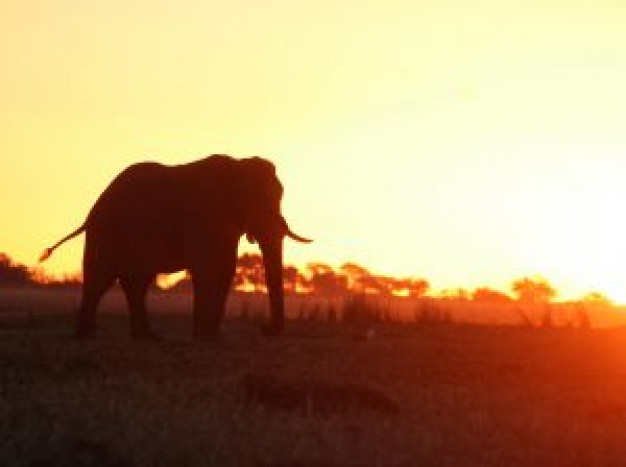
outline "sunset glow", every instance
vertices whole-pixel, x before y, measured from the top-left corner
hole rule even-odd
[[[487,0],[482,2],[373,0],[337,2],[156,1],[94,2],[9,0],[0,3],[0,97],[2,101],[0,151],[2,215],[0,250],[32,266],[43,249],[78,226],[109,181],[127,165],[146,159],[175,165],[218,152],[240,157],[260,155],[273,160],[286,190],[282,210],[292,229],[316,241],[309,246],[286,242],[286,263],[302,266],[317,260],[337,267],[350,260],[381,274],[427,278],[433,289],[487,286],[506,291],[514,278],[537,274],[549,279],[564,300],[598,290],[617,302],[626,303],[626,17],[624,2],[599,0],[526,2]],[[59,275],[80,270],[82,237],[62,247],[46,265],[46,271]],[[240,251],[258,251],[243,239]]]

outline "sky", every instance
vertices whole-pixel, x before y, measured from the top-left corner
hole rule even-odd
[[[285,188],[283,211],[294,231],[316,240],[311,245],[287,244],[285,262],[300,265],[319,260],[337,266],[350,260],[381,274],[424,277],[437,289],[487,285],[504,291],[516,277],[542,275],[561,291],[560,298],[574,298],[595,290],[626,303],[626,223],[623,206],[626,195],[626,5],[623,1],[401,0],[270,0],[266,1],[156,0],[0,0],[0,214],[0,249],[22,263],[34,265],[41,250],[80,225],[98,195],[118,172],[132,163],[148,159],[175,165],[220,152],[240,157],[259,155],[274,161]],[[82,237],[58,250],[44,268],[55,275],[80,270]],[[255,251],[242,238],[241,251]]]

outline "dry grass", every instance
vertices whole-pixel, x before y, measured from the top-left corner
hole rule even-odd
[[[105,303],[101,338],[92,342],[73,342],[67,338],[71,307],[62,308],[62,296],[42,297],[19,309],[10,304],[15,297],[0,294],[1,313],[12,316],[0,330],[0,465],[31,466],[83,465],[110,466],[298,465],[303,466],[530,466],[622,465],[626,433],[626,331],[452,325],[420,326],[379,323],[374,339],[354,340],[351,327],[310,320],[290,322],[285,337],[267,341],[250,319],[230,319],[225,324],[221,343],[203,344],[189,340],[189,312],[167,312],[167,297],[155,298],[155,326],[166,339],[158,343],[134,342],[126,338],[126,319],[118,311],[114,296]],[[250,374],[279,394],[306,394],[321,401],[324,410],[284,410],[246,395],[245,380]],[[400,412],[394,416],[355,400],[388,400]],[[338,403],[323,404],[334,397]]]

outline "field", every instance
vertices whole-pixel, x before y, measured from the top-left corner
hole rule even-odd
[[[42,292],[0,290],[0,465],[31,466],[202,466],[206,465],[297,466],[589,466],[622,465],[626,434],[626,331],[621,328],[540,327],[474,324],[456,311],[452,320],[344,324],[313,318],[325,308],[310,299],[290,303],[291,316],[302,316],[289,322],[284,338],[264,339],[258,329],[259,300],[235,297],[219,343],[200,343],[190,340],[189,298],[155,293],[151,298],[155,328],[165,338],[159,342],[135,342],[127,338],[125,313],[116,292],[106,298],[100,318],[102,333],[96,341],[74,342],[68,336],[77,293],[64,291]],[[472,311],[475,320],[486,320],[491,312]],[[515,324],[515,311],[502,311]]]

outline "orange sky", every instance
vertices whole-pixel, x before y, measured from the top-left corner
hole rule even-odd
[[[505,289],[514,277],[539,273],[552,281],[567,299],[595,289],[626,302],[626,226],[622,206],[626,197],[626,6],[622,1],[403,1],[399,0],[220,2],[201,0],[50,1],[6,0],[0,2],[0,128],[0,195],[3,217],[0,248],[18,260],[32,265],[42,249],[78,225],[109,180],[129,163],[149,159],[175,164],[213,153],[265,156],[275,161],[286,189],[283,211],[295,230],[316,240],[312,245],[289,245],[286,261],[300,264],[317,259],[336,265],[351,259],[381,273],[427,277],[435,288],[485,285]],[[80,267],[81,240],[63,247],[45,266],[52,272],[74,271]]]

